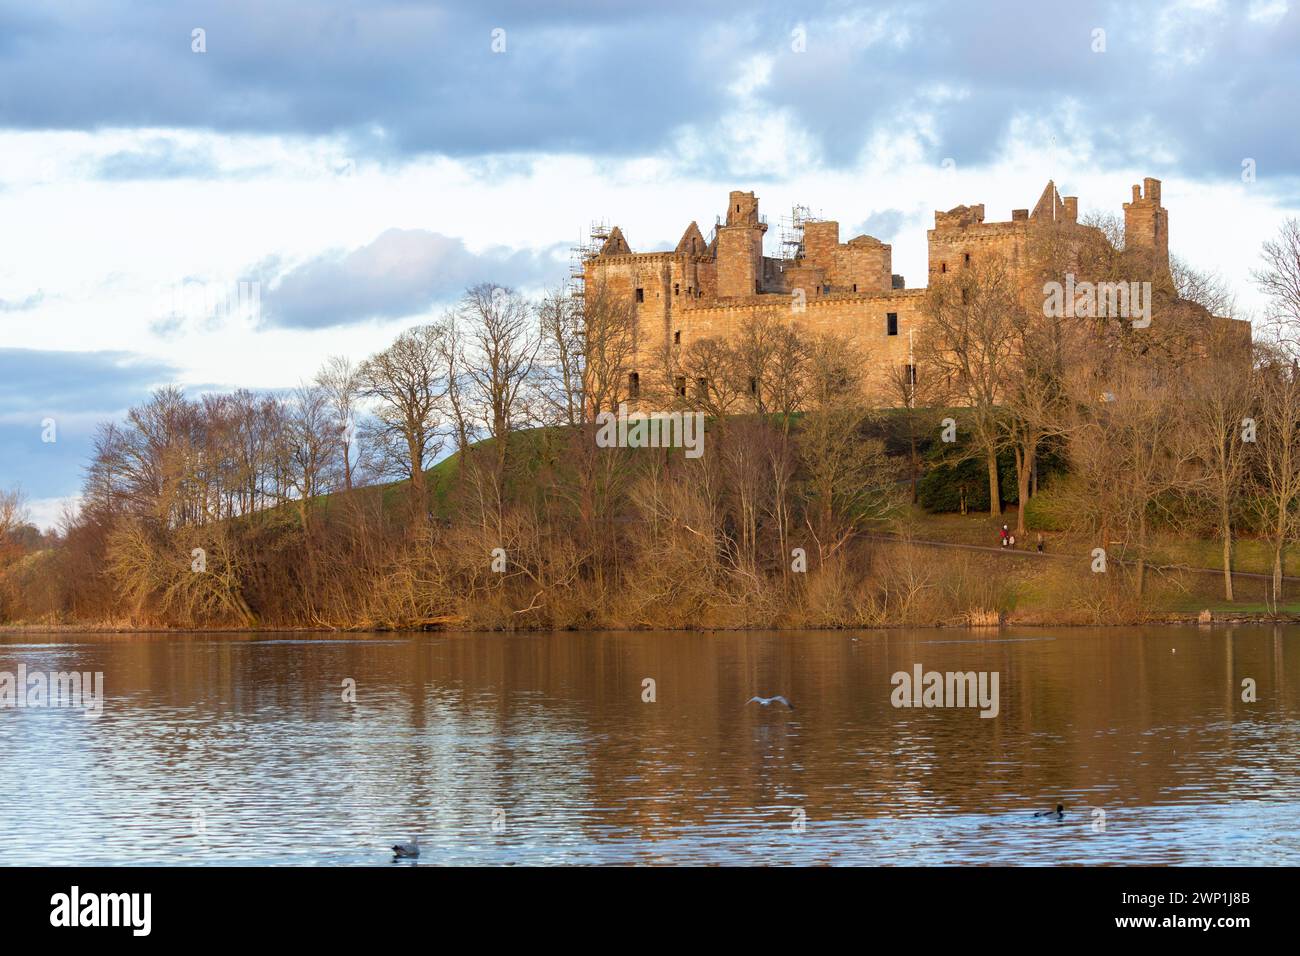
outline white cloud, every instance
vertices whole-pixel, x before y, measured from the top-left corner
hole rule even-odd
[[[26,507],[29,521],[43,532],[58,530],[62,528],[64,516],[68,509],[76,509],[80,506],[81,496],[75,496],[39,498],[28,501]]]

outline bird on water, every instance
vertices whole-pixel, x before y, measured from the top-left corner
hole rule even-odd
[[[1058,803],[1055,810],[1041,811],[1035,812],[1033,816],[1042,818],[1063,819],[1064,815],[1064,809],[1063,804]]]
[[[767,697],[753,696],[745,704],[757,703],[765,707],[777,702],[781,703],[791,710],[795,709],[793,705],[783,696],[779,696]]]
[[[411,843],[401,843],[393,845],[392,848],[395,858],[418,858],[420,855],[418,836],[413,837]]]

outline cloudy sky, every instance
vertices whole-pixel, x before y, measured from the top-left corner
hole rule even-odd
[[[991,221],[1033,204],[1050,177],[1086,211],[1116,211],[1143,175],[1161,178],[1175,254],[1230,281],[1244,318],[1262,309],[1250,279],[1261,242],[1300,210],[1299,15],[1294,0],[1087,3],[855,2],[798,3],[593,0],[433,3],[416,0],[171,0],[0,0],[0,487],[22,485],[38,523],[48,526],[78,489],[95,422],[114,418],[164,382],[202,390],[293,387],[333,352],[365,357],[406,327],[441,312],[468,283],[490,280],[536,293],[565,279],[570,247],[597,218],[620,224],[635,251],[672,247],[692,218],[707,232],[731,188],[754,189],[773,222],[796,201],[841,222],[842,239],[864,231],[894,245],[894,269],[916,285],[925,277],[925,232],[936,209],[983,201]]]

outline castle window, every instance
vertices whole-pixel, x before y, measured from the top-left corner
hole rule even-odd
[[[857,293],[858,289],[858,288],[856,283],[854,283],[852,287],[853,292]]]
[[[678,397],[685,398],[687,389],[685,376],[677,376],[675,379],[675,390]]]
[[[680,291],[680,287],[678,283],[674,283],[673,292],[674,296],[678,295]]]
[[[971,260],[971,256],[970,253],[964,253],[964,264],[969,265]]]
[[[639,373],[635,372],[630,372],[628,378],[628,385],[629,397],[634,399],[639,397],[640,386],[639,379]]]
[[[758,394],[758,381],[756,377],[751,376],[749,379],[749,390],[752,396]]]
[[[941,262],[941,273],[946,273],[946,262]]]
[[[645,302],[644,295],[644,288],[637,288],[635,291],[635,298],[636,302],[641,303]]]
[[[831,290],[831,284],[823,284],[822,289],[822,294],[826,295],[830,294]]]
[[[891,312],[886,315],[887,323],[887,336],[898,336],[898,318],[897,313]]]
[[[675,330],[674,335],[674,344],[680,344],[681,340],[681,330]]]
[[[708,392],[708,379],[703,377],[696,379],[697,393],[698,399],[703,400],[707,398]]]

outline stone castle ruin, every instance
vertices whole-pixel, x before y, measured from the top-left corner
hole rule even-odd
[[[703,337],[727,337],[748,317],[766,313],[812,331],[850,332],[867,348],[871,369],[867,378],[879,384],[890,365],[911,364],[911,337],[921,329],[926,287],[907,287],[903,277],[892,272],[892,246],[865,234],[842,241],[838,221],[814,219],[798,207],[782,242],[783,256],[766,256],[763,243],[769,227],[753,192],[732,191],[708,241],[696,222],[691,222],[673,251],[635,253],[618,226],[600,233],[601,245],[587,250],[580,272],[586,289],[601,283],[607,293],[634,307],[637,369],[630,373],[629,397],[637,398],[637,382],[660,367],[665,348],[684,349]],[[1050,180],[1033,208],[1012,210],[1009,221],[987,222],[983,204],[935,212],[934,227],[928,231],[928,284],[991,256],[1001,256],[1012,271],[1024,268],[1032,229],[1047,222],[1069,232],[1098,229],[1078,223],[1078,198],[1061,195]],[[1126,244],[1144,247],[1164,271],[1168,271],[1168,213],[1161,204],[1160,181],[1147,177],[1123,206]]]

